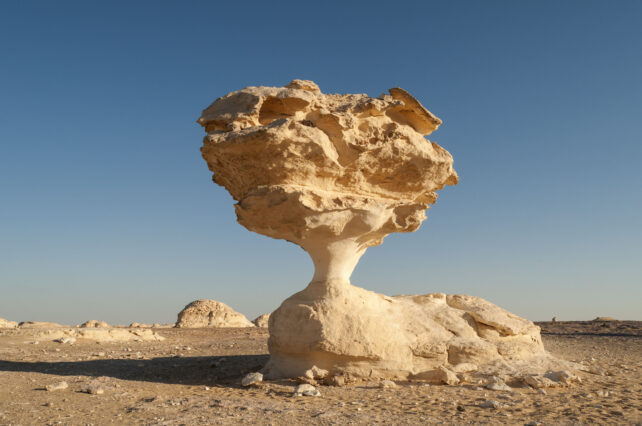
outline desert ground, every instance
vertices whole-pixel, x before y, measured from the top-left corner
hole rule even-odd
[[[597,424],[641,424],[642,392],[642,321],[540,322],[545,347],[556,356],[579,363],[585,367],[578,374],[583,381],[579,385],[541,390],[523,387],[505,391],[487,390],[482,383],[465,383],[457,386],[435,385],[419,382],[397,382],[395,387],[384,387],[378,382],[354,382],[339,387],[316,384],[321,396],[292,396],[297,380],[266,381],[244,388],[240,382],[246,373],[260,370],[268,359],[267,330],[262,328],[164,328],[153,330],[166,339],[162,341],[97,342],[87,339],[64,343],[52,341],[42,329],[0,329],[0,425],[109,424],[189,425],[198,424]]]

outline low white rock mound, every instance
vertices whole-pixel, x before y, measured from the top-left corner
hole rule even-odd
[[[110,328],[109,324],[103,321],[91,320],[90,320],[76,326],[78,328]]]
[[[268,313],[261,315],[253,320],[252,323],[257,327],[264,328],[268,328],[270,314]]]
[[[224,303],[213,300],[205,299],[194,301],[187,305],[178,315],[178,319],[176,323],[176,327],[181,328],[191,328],[214,327],[230,328],[237,327],[254,327],[254,324],[247,319],[243,314],[235,311]]]

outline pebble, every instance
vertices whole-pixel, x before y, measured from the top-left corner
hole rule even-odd
[[[462,405],[457,405],[456,409],[458,410],[456,411],[462,412],[466,410],[464,406]]]
[[[344,376],[338,375],[340,376],[333,376],[328,379],[326,379],[326,384],[339,387],[345,386],[346,381]]]
[[[68,388],[68,383],[65,381],[61,381],[63,382],[53,383],[55,384],[46,385],[45,388],[48,392],[49,391],[63,390]]]
[[[247,386],[256,385],[262,382],[263,380],[263,376],[261,373],[257,372],[252,372],[244,376],[241,382],[242,386]]]
[[[503,382],[494,382],[496,383],[491,383],[486,386],[486,390],[487,389],[495,391],[500,391],[511,392],[514,390]]]
[[[383,380],[379,382],[379,387],[384,389],[391,388],[396,388],[397,386],[397,385],[394,381],[388,380]]]
[[[83,392],[86,393],[94,395],[100,395],[104,394],[105,390],[101,385],[97,384],[91,384],[89,385],[83,389]]]
[[[319,396],[321,395],[319,391],[313,386],[309,384],[300,384],[295,388],[294,392],[294,396]]]
[[[489,400],[479,404],[479,407],[484,408],[490,408],[497,409],[501,407],[501,403],[500,403],[497,401],[493,400]]]

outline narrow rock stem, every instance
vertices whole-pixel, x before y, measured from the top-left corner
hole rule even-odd
[[[350,239],[335,241],[320,241],[308,242],[302,245],[311,257],[315,267],[315,272],[311,282],[344,282],[349,284],[349,279],[361,256],[365,253],[366,247],[363,247],[355,241]]]

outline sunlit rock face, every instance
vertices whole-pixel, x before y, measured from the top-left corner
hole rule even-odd
[[[207,131],[202,154],[214,176],[214,181],[225,187],[237,201],[236,210],[239,222],[250,230],[275,238],[285,239],[301,246],[311,254],[316,266],[315,280],[334,278],[348,279],[358,259],[367,247],[380,244],[385,236],[393,232],[410,232],[416,230],[425,218],[425,211],[437,198],[436,190],[458,183],[451,155],[437,144],[424,138],[442,123],[401,88],[391,89],[390,94],[375,98],[364,95],[341,95],[323,94],[313,82],[296,80],[284,87],[249,87],[218,99],[203,112],[199,122]]]
[[[538,327],[482,299],[438,294],[419,296],[387,297],[350,285],[349,277],[366,248],[380,244],[389,233],[415,231],[426,217],[425,212],[437,199],[436,191],[459,182],[450,153],[427,138],[442,122],[403,89],[395,88],[375,99],[364,94],[323,94],[312,81],[296,80],[284,87],[248,87],[219,98],[204,111],[198,121],[208,132],[201,150],[216,183],[225,187],[236,201],[237,221],[251,231],[298,244],[310,254],[316,269],[309,287],[286,300],[269,318],[271,360],[265,371],[270,376],[301,376],[314,366],[330,371],[330,375],[350,374],[356,377],[419,377],[427,380],[444,377],[443,367],[484,371],[485,366],[500,365],[508,359],[521,360],[531,357],[545,357]]]

